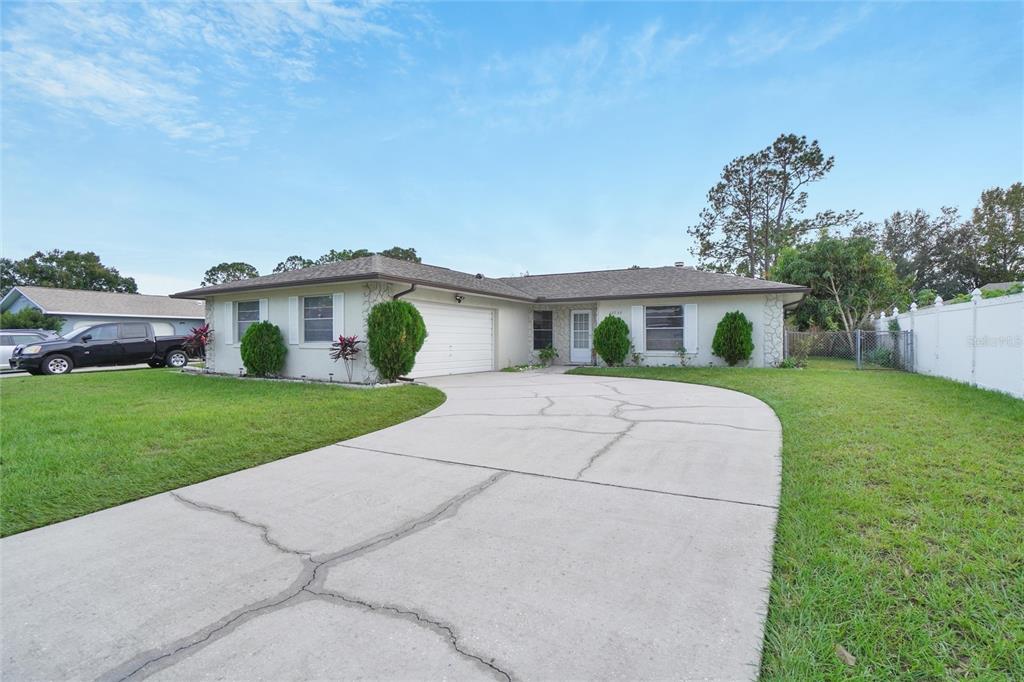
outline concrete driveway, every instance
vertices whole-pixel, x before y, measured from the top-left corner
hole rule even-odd
[[[781,429],[771,409],[747,395],[694,385],[537,372],[466,375],[430,381],[448,394],[447,403],[429,415],[374,434],[2,540],[2,677],[13,680],[100,679],[234,680],[351,679],[751,679],[758,671],[779,488]]]

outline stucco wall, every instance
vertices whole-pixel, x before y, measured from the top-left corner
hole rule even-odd
[[[725,365],[722,359],[712,354],[711,345],[717,325],[726,313],[737,310],[743,313],[753,324],[754,351],[748,366],[757,367],[772,366],[781,360],[782,352],[783,328],[782,324],[783,298],[775,295],[743,295],[736,296],[662,298],[644,298],[599,302],[596,323],[609,315],[620,316],[632,329],[631,308],[635,306],[678,305],[695,304],[697,308],[697,348],[687,348],[687,365]],[[677,354],[671,351],[644,351],[642,364],[655,366],[664,365],[678,365],[680,360]],[[693,325],[693,320],[685,319],[684,325]]]
[[[280,327],[287,342],[289,321],[288,297],[344,293],[344,334],[366,338],[366,319],[372,306],[389,298],[408,287],[387,282],[372,281],[366,282],[275,289],[228,296],[218,296],[206,302],[213,331],[212,353],[208,352],[208,366],[212,371],[236,374],[242,366],[239,339],[233,338],[230,344],[224,344],[224,335],[218,332],[218,326],[224,324],[224,307],[236,301],[267,300],[268,320]],[[529,351],[521,330],[531,326],[530,305],[465,294],[461,306],[487,308],[495,311],[495,369],[528,361]],[[326,381],[332,372],[334,382],[347,379],[343,362],[335,363],[328,356],[330,342],[289,344],[283,375],[291,377],[304,376]],[[405,301],[456,304],[454,292],[418,287],[415,291],[404,296]],[[353,380],[359,382],[375,378],[363,345],[363,353],[355,365]]]

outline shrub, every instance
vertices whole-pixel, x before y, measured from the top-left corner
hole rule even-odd
[[[198,327],[193,327],[188,335],[186,335],[183,344],[184,348],[189,355],[194,358],[206,359],[206,349],[212,337],[212,332],[208,324],[204,323]]]
[[[625,321],[615,315],[608,315],[595,327],[593,335],[593,342],[595,350],[604,362],[611,366],[622,365],[630,349],[629,328]]]
[[[741,311],[731,311],[724,316],[717,326],[712,345],[712,352],[726,361],[732,367],[742,360],[750,360],[754,347],[752,339],[752,324]]]
[[[390,383],[412,370],[416,355],[421,348],[427,335],[425,324],[419,312],[412,304],[405,301],[398,300],[382,302],[374,306],[369,315],[367,323],[367,334],[369,358],[384,382]]]
[[[0,328],[7,329],[45,329],[59,333],[63,325],[62,318],[46,315],[36,308],[24,308],[15,313],[3,312],[0,316]]]
[[[340,360],[344,361],[348,380],[351,384],[353,373],[353,365],[362,349],[358,346],[364,342],[355,335],[349,336],[340,335],[332,344],[329,354],[332,360],[336,362]]]
[[[287,348],[279,328],[269,321],[255,322],[247,328],[241,340],[241,358],[248,374],[256,376],[270,376],[279,374],[283,367]]]
[[[545,366],[551,365],[558,356],[558,353],[553,346],[550,345],[544,348],[543,348],[538,351],[538,357],[541,363]]]

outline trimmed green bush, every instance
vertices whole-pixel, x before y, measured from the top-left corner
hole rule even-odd
[[[631,347],[628,326],[625,321],[615,315],[608,315],[594,328],[593,341],[595,350],[604,362],[611,366],[622,365]]]
[[[753,325],[741,311],[732,311],[723,316],[716,329],[712,344],[712,352],[726,361],[728,365],[733,366],[742,360],[750,360],[754,347],[752,336]]]
[[[255,322],[247,328],[242,337],[240,352],[247,374],[257,376],[271,376],[279,374],[284,364],[287,347],[280,330],[277,326],[268,321]]]
[[[427,335],[425,324],[418,310],[411,304],[404,300],[381,302],[372,308],[367,321],[368,354],[371,362],[377,370],[382,381],[390,383],[411,371],[414,366],[416,355],[421,348]]]

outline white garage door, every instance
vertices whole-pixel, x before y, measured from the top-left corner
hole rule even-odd
[[[411,377],[424,377],[494,370],[494,330],[493,311],[463,306],[413,302],[423,317],[428,334],[424,344],[417,356]]]

